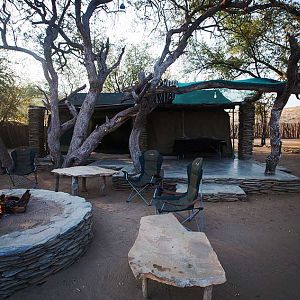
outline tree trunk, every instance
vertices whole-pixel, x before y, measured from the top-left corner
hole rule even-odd
[[[12,162],[11,158],[3,141],[1,137],[0,138],[0,169],[3,168],[10,168],[12,166]],[[1,174],[1,169],[0,172]]]
[[[155,105],[151,100],[144,98],[141,103],[141,107],[135,118],[133,123],[133,127],[129,138],[129,148],[134,167],[138,173],[141,169],[139,158],[141,156],[140,143],[140,138],[142,131],[146,125],[147,120],[147,116],[155,107]]]
[[[66,158],[67,162],[68,160],[68,165],[72,165],[73,163],[71,159],[71,157],[76,150],[82,145],[86,138],[88,133],[87,131],[88,131],[89,122],[93,113],[94,109],[95,102],[98,94],[96,91],[92,91],[90,90],[87,95],[81,107],[75,124],[72,138],[68,151]]]
[[[51,93],[50,98],[51,114],[50,125],[48,129],[47,136],[47,141],[50,154],[52,159],[54,163],[55,168],[61,167],[62,161],[62,157],[60,149],[60,121],[58,105],[58,84],[59,83],[55,82],[50,87]]]
[[[282,93],[278,93],[276,99],[272,108],[270,122],[270,132],[271,154],[267,156],[266,161],[266,165],[265,174],[274,175],[280,157],[281,151],[281,144],[282,146],[280,131],[280,118],[282,111],[286,104],[294,88],[298,83],[298,74],[299,72],[298,65],[300,58],[300,46],[296,38],[292,35],[288,35],[291,52],[288,62],[287,75],[287,83]]]
[[[103,124],[95,129],[86,139],[79,148],[74,151],[68,155],[64,161],[63,166],[68,167],[74,164],[78,165],[84,162],[90,155],[93,150],[97,147],[99,143],[103,138],[103,137],[119,128],[123,124],[134,115],[136,114],[139,108],[139,105],[135,105],[134,107],[128,108],[116,114],[113,118],[109,119]]]
[[[266,161],[266,165],[265,174],[270,175],[274,175],[276,170],[277,165],[279,161],[281,153],[281,149],[282,141],[281,143],[280,124],[280,119],[282,111],[289,98],[290,94],[287,90],[277,96],[271,111],[270,126],[270,135],[271,153],[267,156]]]
[[[136,124],[136,120],[134,120],[134,124],[129,139],[129,147],[130,153],[133,163],[134,167],[137,172],[140,172],[141,168],[139,160],[139,158],[141,155],[140,145],[139,142],[142,129],[143,128]]]

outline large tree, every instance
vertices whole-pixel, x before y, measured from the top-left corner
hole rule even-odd
[[[139,138],[145,122],[146,117],[156,106],[155,95],[158,91],[162,75],[184,52],[192,35],[197,31],[202,31],[217,25],[213,23],[215,18],[224,15],[228,18],[234,17],[238,14],[246,14],[284,5],[284,9],[288,6],[282,1],[236,1],[227,0],[217,1],[206,0],[200,1],[135,1],[140,5],[151,8],[155,20],[162,20],[165,27],[165,40],[160,57],[156,60],[152,72],[147,75],[141,72],[137,83],[127,90],[127,97],[133,98],[137,102],[135,106],[121,112],[98,127],[88,136],[88,124],[93,111],[96,98],[101,91],[108,76],[120,63],[124,50],[123,48],[113,65],[108,66],[107,62],[110,46],[108,39],[105,43],[94,43],[96,29],[92,27],[92,21],[96,16],[101,19],[101,13],[107,12],[110,0],[91,0],[86,3],[79,0],[75,0],[74,4],[69,0],[45,2],[27,0],[15,2],[16,1],[3,1],[1,18],[2,24],[1,30],[2,44],[0,48],[24,52],[32,56],[42,64],[45,76],[50,88],[49,107],[52,116],[48,134],[48,142],[51,154],[57,165],[61,163],[60,142],[60,135],[74,125],[74,131],[68,152],[63,164],[67,166],[80,163],[85,160],[106,134],[116,129],[129,118],[134,117],[134,124],[130,139],[130,150],[133,161],[137,166],[140,153],[139,144]],[[60,122],[58,110],[58,67],[63,68],[71,54],[81,58],[84,63],[88,77],[89,83],[87,96],[79,112],[69,105],[73,118],[64,124]],[[10,34],[13,26],[19,25],[15,20],[11,22],[14,16],[11,12],[16,5],[21,15],[22,22],[26,21],[37,33],[39,45],[36,52],[30,48],[30,44],[19,46],[19,40],[13,38],[18,34]],[[289,81],[282,93],[290,93],[295,84]],[[295,44],[295,40],[292,35],[289,41]],[[178,93],[185,90],[178,89]]]
[[[267,158],[267,164],[266,173],[274,174],[280,153],[280,145],[279,120],[282,110],[291,94],[299,92],[296,86],[299,82],[299,77],[297,81],[297,73],[299,73],[299,42],[296,37],[299,36],[300,20],[300,4],[290,2],[291,6],[286,6],[285,1],[270,1],[275,7],[267,7],[266,9],[253,12],[249,9],[247,13],[238,14],[233,18],[226,18],[223,16],[215,20],[217,26],[212,29],[211,35],[219,37],[218,38],[208,42],[204,40],[195,39],[191,45],[188,57],[188,67],[194,71],[203,72],[211,76],[216,76],[229,79],[249,76],[255,78],[265,77],[288,81],[284,89],[277,92],[271,114],[270,130],[271,136],[271,153]],[[265,115],[265,105],[258,104],[258,110]],[[263,118],[263,126],[265,129],[266,123],[266,118]]]

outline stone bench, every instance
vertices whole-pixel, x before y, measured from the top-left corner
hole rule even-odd
[[[141,218],[139,232],[136,240],[128,255],[129,264],[135,277],[142,280],[142,287],[144,299],[148,297],[148,278],[162,283],[179,287],[190,287],[195,286],[204,287],[204,300],[210,300],[212,296],[212,289],[213,285],[221,284],[226,281],[225,273],[209,241],[204,233],[187,231],[179,222],[174,215],[170,214],[147,216]]]

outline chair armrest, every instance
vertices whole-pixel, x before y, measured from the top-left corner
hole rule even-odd
[[[164,190],[163,188],[159,187],[158,186],[155,190],[153,197],[153,198],[157,198],[155,197],[160,196],[164,194],[178,196],[182,195],[185,193],[180,193],[168,190]]]
[[[129,173],[123,170],[122,171],[126,180],[128,179]]]
[[[173,195],[179,195],[177,196],[182,195],[185,193],[183,193],[177,192],[169,190],[164,190],[163,189],[162,194]]]
[[[140,174],[138,173],[130,174],[126,171],[122,170],[122,171],[124,174],[125,179],[128,180],[128,179],[136,176]]]

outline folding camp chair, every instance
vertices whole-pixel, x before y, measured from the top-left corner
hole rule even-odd
[[[196,158],[192,163],[188,165],[187,169],[188,179],[188,188],[186,193],[178,193],[164,190],[160,188],[156,189],[153,199],[155,206],[157,214],[173,212],[181,219],[181,224],[185,225],[185,224],[193,219],[195,219],[198,230],[201,231],[203,226],[202,223],[200,227],[196,217],[203,208],[202,193],[201,194],[202,175],[203,171],[202,170],[203,158]],[[189,215],[182,215],[186,211]],[[200,195],[199,192],[199,186],[200,188]]]
[[[15,150],[11,152],[11,156],[13,161],[13,165],[11,169],[6,169],[6,171],[10,178],[13,185],[14,186],[15,186],[18,180],[16,179],[20,178],[24,178],[27,182],[33,183],[33,187],[34,187],[38,184],[37,177],[35,161],[35,155],[36,155],[34,150],[28,147],[20,147],[15,149]],[[34,181],[28,178],[27,176],[31,174],[34,173]]]
[[[132,189],[127,201],[127,202],[131,202],[134,197],[139,196],[146,204],[150,206],[152,202],[152,198],[150,201],[144,197],[143,192],[149,187],[157,187],[162,181],[162,177],[161,168],[163,159],[160,153],[156,150],[147,150],[139,158],[141,166],[141,171],[139,175],[130,175],[127,171],[123,171],[125,178],[131,187]]]

